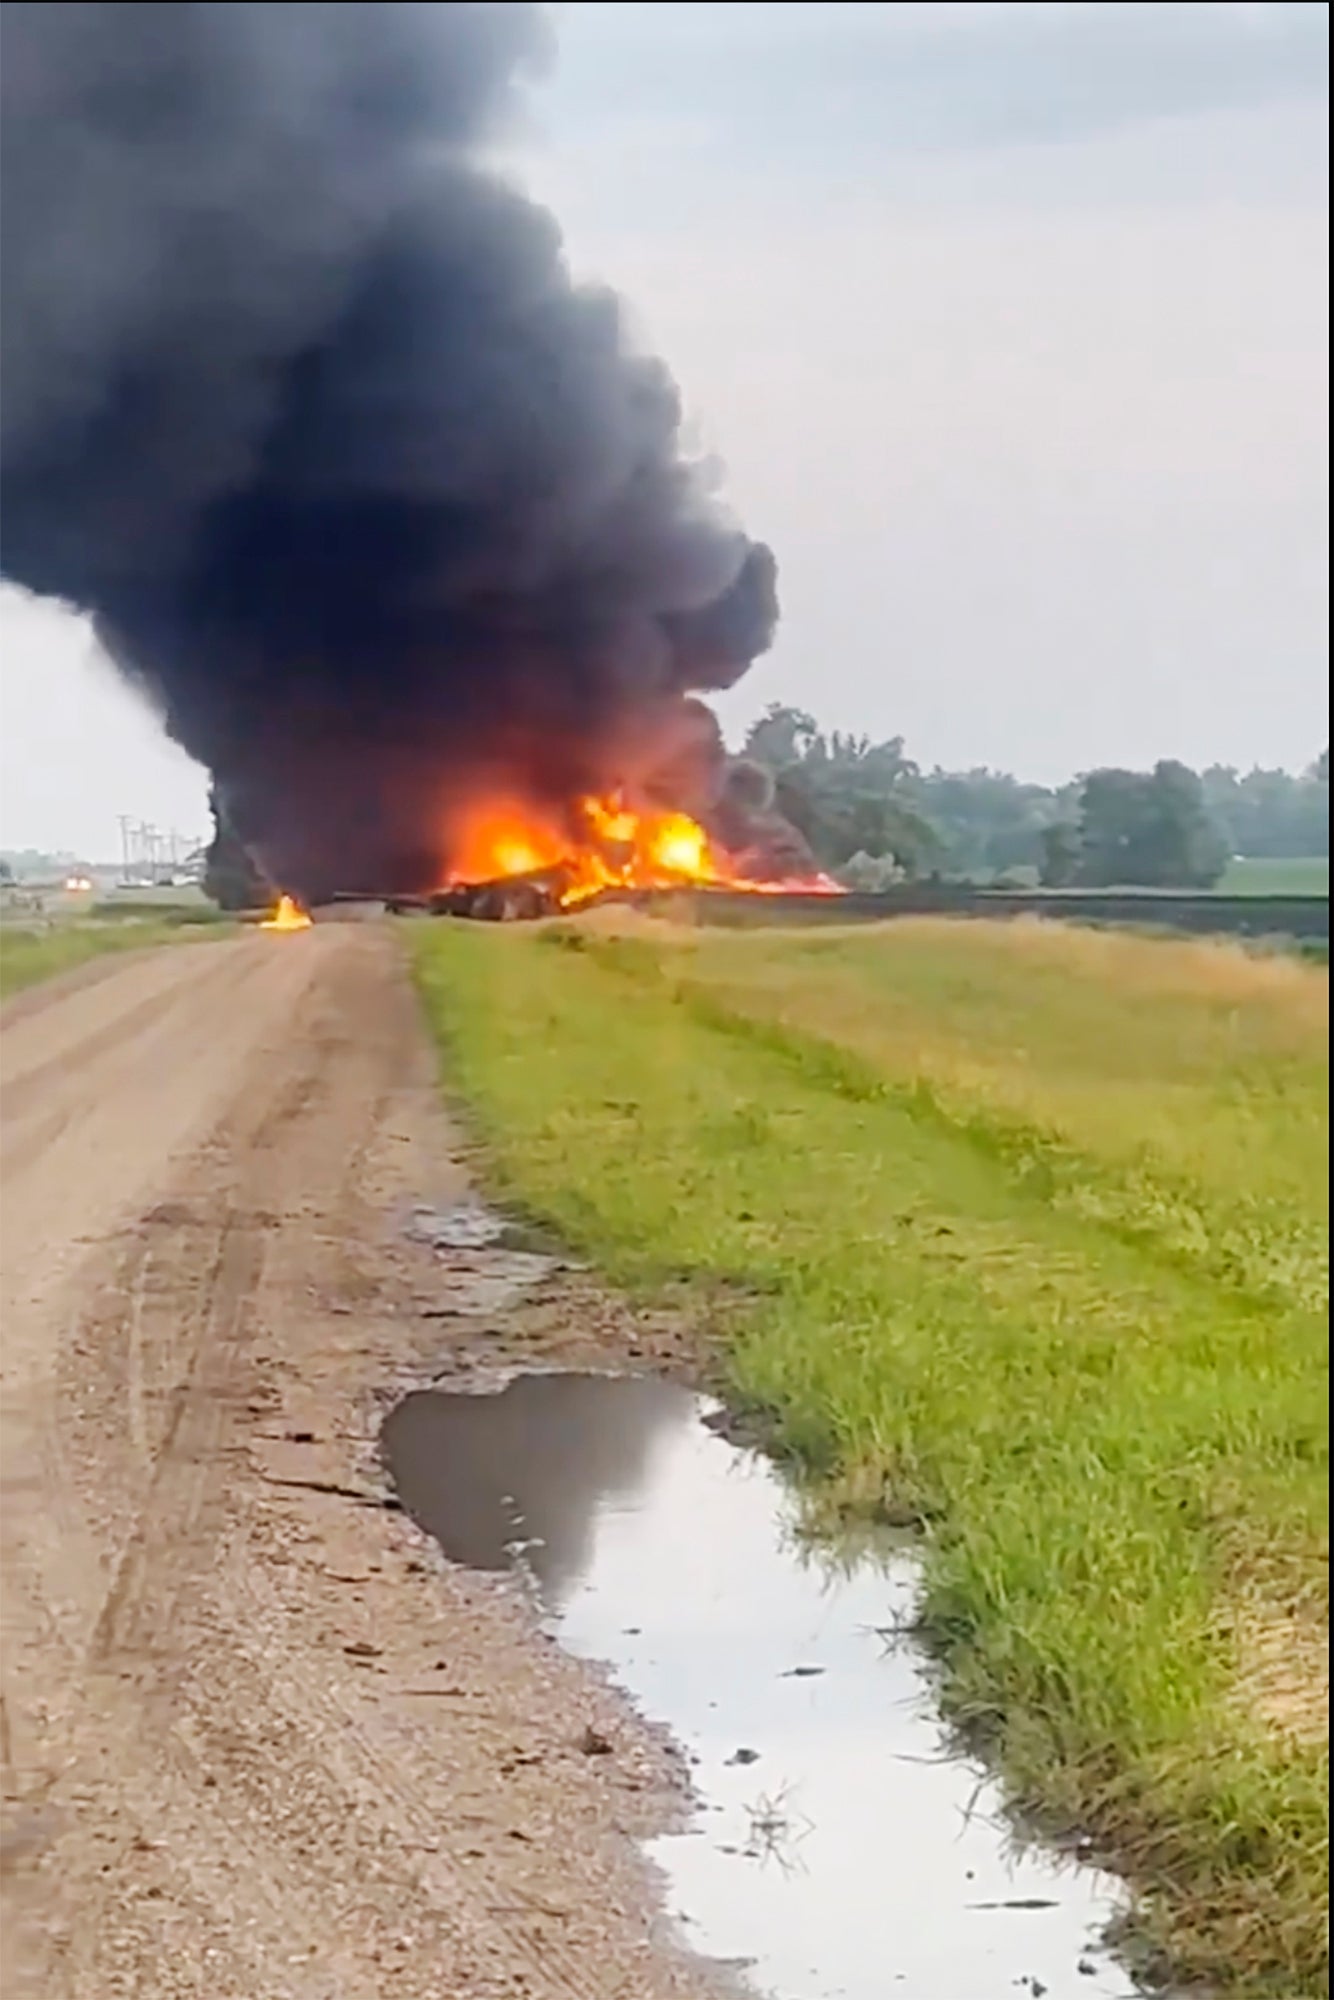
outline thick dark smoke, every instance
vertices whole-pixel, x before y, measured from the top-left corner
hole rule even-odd
[[[89,610],[111,655],[160,709],[169,732],[216,776],[233,822],[274,878],[306,894],[435,880],[453,812],[470,791],[512,785],[557,801],[625,775],[654,788],[706,793],[721,769],[716,732],[686,696],[728,686],[769,643],[776,616],[774,560],[733,525],[682,446],[680,398],[664,365],[633,350],[616,296],[570,280],[554,220],[486,165],[485,150],[513,117],[525,78],[547,55],[545,18],[527,5],[66,3],[1,8],[3,375],[0,379],[0,551],[8,578]]]

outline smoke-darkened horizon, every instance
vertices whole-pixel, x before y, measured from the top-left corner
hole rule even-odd
[[[695,813],[741,811],[744,790],[720,802],[725,760],[713,718],[691,696],[731,686],[770,642],[777,616],[774,558],[739,529],[683,443],[680,395],[664,363],[635,349],[613,292],[571,280],[555,220],[486,162],[549,51],[546,18],[529,5],[12,4],[0,8],[4,281],[0,549],[7,578],[91,612],[104,645],[185,749],[214,774],[234,824],[274,878],[305,893],[426,881],[446,861],[451,817],[486,790],[516,790],[552,805],[623,780]]]

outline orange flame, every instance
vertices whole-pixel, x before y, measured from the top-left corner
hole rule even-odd
[[[283,893],[269,915],[261,920],[259,929],[283,932],[299,931],[311,927],[312,919],[291,897]]]
[[[761,882],[740,875],[730,857],[712,842],[703,827],[684,813],[653,808],[634,809],[617,793],[606,797],[588,796],[576,801],[567,831],[533,809],[509,800],[494,800],[472,812],[455,832],[449,884],[477,883],[549,871],[561,878],[555,892],[561,907],[573,907],[608,889],[672,888],[692,884],[768,893],[790,892],[839,893],[839,885],[823,874],[795,880]]]

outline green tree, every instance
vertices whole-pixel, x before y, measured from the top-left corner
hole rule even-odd
[[[919,874],[939,856],[938,836],[911,796],[911,785],[918,775],[917,766],[906,757],[902,737],[879,741],[835,731],[826,735],[807,712],[774,703],[748,733],[743,758],[771,773],[776,809],[799,831],[824,867],[839,868],[856,855],[888,862],[907,875]]]
[[[1074,885],[1079,880],[1082,858],[1082,846],[1079,827],[1060,819],[1041,829],[1039,875],[1043,887],[1064,888]]]
[[[1199,776],[1183,764],[1166,759],[1148,773],[1099,769],[1059,789],[1022,783],[1008,773],[983,768],[921,771],[898,736],[883,740],[822,730],[809,711],[773,703],[749,732],[743,754],[749,768],[762,774],[759,793],[803,838],[826,868],[843,868],[853,856],[908,876],[931,872],[984,879],[1030,867],[1052,885],[1212,886],[1230,853],[1279,857],[1327,855],[1329,848],[1328,753],[1323,751],[1303,774],[1215,766]]]
[[[761,718],[751,726],[743,747],[743,756],[763,766],[775,774],[806,759],[814,743],[822,740],[816,721],[806,711],[772,702]]]
[[[1201,777],[1176,760],[1162,760],[1148,774],[1107,767],[1085,777],[1080,804],[1080,861],[1077,880],[1090,886],[1211,887],[1219,879],[1227,862],[1227,841],[1207,808]]]
[[[1301,776],[1277,769],[1255,768],[1243,774],[1230,767],[1214,766],[1203,773],[1203,784],[1208,807],[1223,830],[1231,852],[1253,858],[1289,858],[1329,854],[1328,754],[1325,750]]]
[[[1017,869],[1041,869],[1043,854],[1043,832],[1060,810],[1059,801],[1047,787],[1023,783],[1007,773],[980,767],[964,772],[950,772],[938,768],[917,778],[910,786],[915,803],[938,834],[944,867],[957,874],[986,878]]]

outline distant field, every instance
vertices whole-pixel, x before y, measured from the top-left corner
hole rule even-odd
[[[1290,895],[1329,894],[1329,863],[1328,856],[1286,859],[1244,859],[1231,861],[1218,887],[1219,893],[1238,895]]]
[[[683,1305],[708,1332],[730,1392],[815,1479],[812,1506],[927,1523],[926,1628],[943,1661],[950,1711],[989,1739],[1019,1798],[1059,1826],[1087,1828],[1143,1893],[1146,1924],[1179,1975],[1234,1994],[1324,1991],[1327,1736],[1327,975],[1288,958],[1250,956],[1238,948],[1034,923],[909,919],[870,929],[699,931],[607,910],[544,929],[421,923],[408,931],[451,1088],[470,1103],[499,1193],[544,1217],[621,1284]]]
[[[1230,895],[1286,895],[1329,894],[1329,862],[1326,856],[1278,859],[1244,859],[1231,861],[1216,888],[1216,893]],[[1039,886],[1037,869],[1017,868],[1007,871],[999,880],[1001,886],[1035,889]]]

